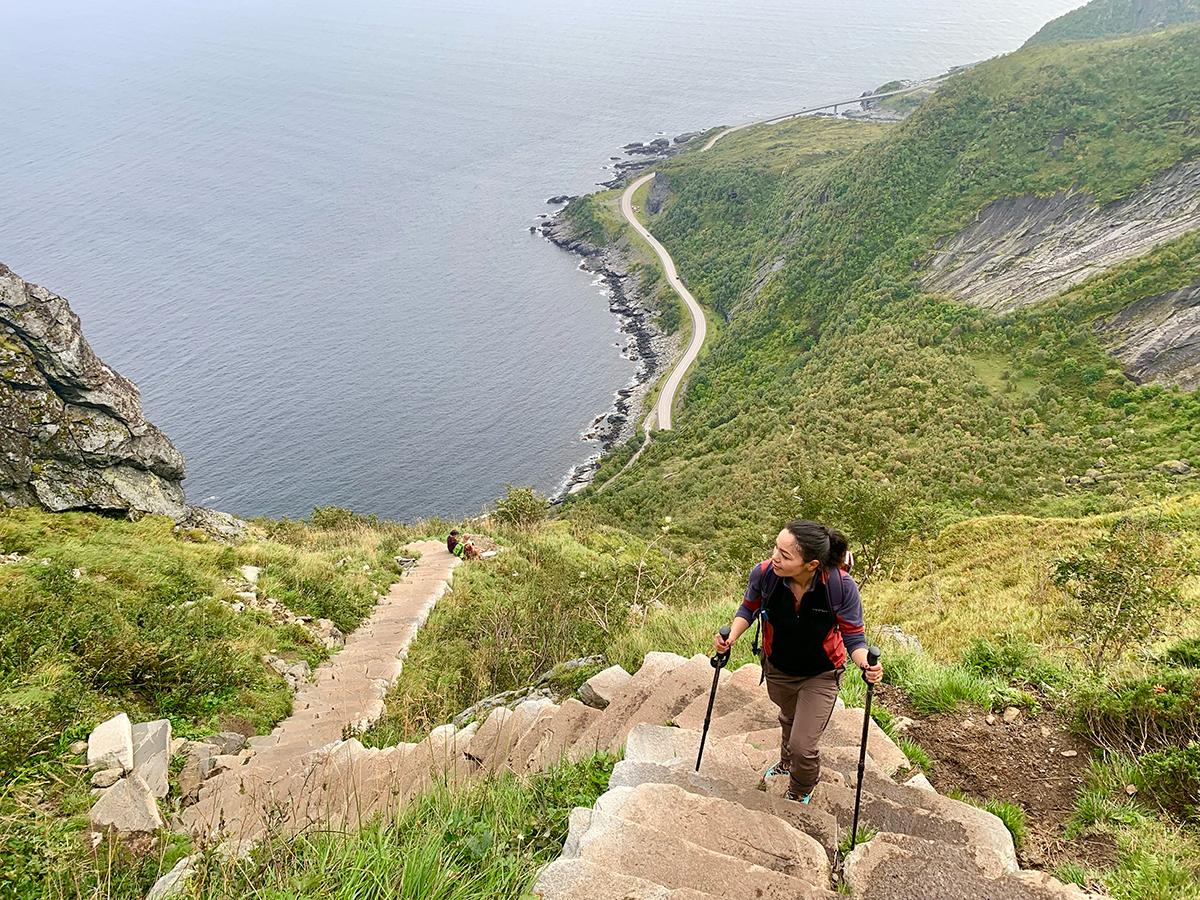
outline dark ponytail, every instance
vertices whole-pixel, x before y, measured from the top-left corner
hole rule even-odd
[[[809,520],[798,520],[787,523],[784,527],[795,538],[805,562],[816,558],[824,569],[833,569],[841,565],[849,546],[847,538],[839,531]]]

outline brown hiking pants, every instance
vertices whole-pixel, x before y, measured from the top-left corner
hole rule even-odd
[[[802,798],[818,784],[820,765],[818,743],[832,715],[844,669],[838,669],[808,677],[797,677],[784,674],[768,662],[766,680],[769,698],[780,708],[779,719],[782,730],[780,760],[790,766],[790,789]]]

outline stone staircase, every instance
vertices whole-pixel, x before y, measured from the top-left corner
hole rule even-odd
[[[822,778],[808,805],[784,799],[786,775],[763,782],[761,773],[778,758],[779,730],[774,706],[766,698],[757,664],[722,672],[701,771],[693,771],[713,673],[707,657],[653,653],[601,711],[571,699],[560,705],[542,699],[493,710],[483,723],[435,728],[422,742],[380,749],[365,749],[356,739],[338,741],[307,753],[293,773],[272,782],[268,814],[252,828],[225,818],[226,834],[252,838],[270,823],[286,832],[311,826],[350,828],[377,816],[386,818],[438,780],[460,785],[505,770],[520,774],[541,770],[563,757],[579,760],[599,750],[624,753],[605,792],[591,809],[574,809],[562,856],[542,871],[532,892],[545,900],[698,900],[717,896],[758,900],[835,897],[839,842],[845,840],[853,815],[863,710],[837,707],[822,740]],[[905,755],[871,722],[859,822],[877,832],[842,861],[842,887],[853,897],[889,900],[976,898],[983,900],[1077,900],[1092,896],[1043,874],[1019,870],[1011,835],[998,818],[978,808],[938,795],[921,775],[902,783],[893,777],[909,767]]]

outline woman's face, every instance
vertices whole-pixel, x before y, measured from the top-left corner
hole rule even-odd
[[[814,571],[819,564],[818,560],[804,560],[802,552],[794,536],[785,528],[778,535],[775,544],[775,548],[771,558],[773,568],[776,573],[784,577],[795,578]]]

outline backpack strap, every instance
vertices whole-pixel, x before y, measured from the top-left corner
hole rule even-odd
[[[755,632],[752,642],[752,651],[759,660],[761,672],[760,685],[765,682],[766,657],[765,648],[760,642],[760,637],[763,621],[769,621],[767,606],[767,596],[763,596],[760,601],[758,614],[755,618]],[[760,570],[765,577],[768,560],[760,564]]]
[[[834,567],[830,572],[826,574],[826,589],[830,604],[831,609],[836,616],[840,611],[844,598],[844,585],[842,580],[843,574],[840,568]]]

